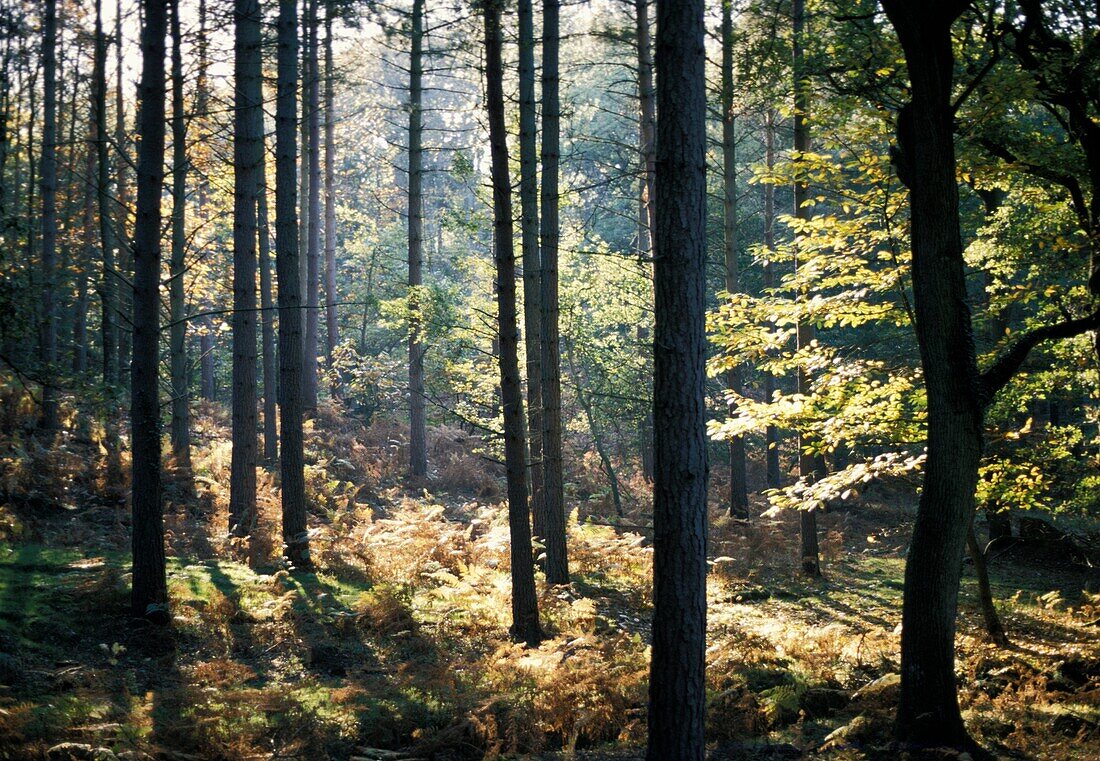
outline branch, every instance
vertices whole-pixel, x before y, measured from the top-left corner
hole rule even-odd
[[[1019,338],[979,376],[980,385],[979,398],[983,407],[988,407],[996,393],[1007,384],[1020,368],[1032,349],[1045,340],[1070,338],[1100,328],[1100,308],[1091,314],[1082,318],[1068,320],[1034,329]]]

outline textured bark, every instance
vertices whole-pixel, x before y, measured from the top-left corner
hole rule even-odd
[[[171,325],[169,339],[171,398],[171,445],[178,474],[190,483],[189,369],[186,352],[185,292],[184,283],[186,268],[186,184],[189,167],[186,144],[187,128],[184,107],[182,49],[179,0],[172,0],[171,5],[171,36],[173,41],[171,63],[172,101],[172,206],[169,296]]]
[[[335,72],[333,48],[333,25],[335,10],[335,0],[326,0],[325,30],[324,113],[324,212],[325,224],[324,247],[326,319],[326,355],[327,367],[332,371],[333,363],[333,354],[340,341],[337,308],[338,297],[336,289],[336,219],[335,196],[335,108],[334,87]]]
[[[519,37],[519,97],[521,233],[523,266],[524,324],[527,387],[531,505],[534,535],[543,537],[545,514],[542,439],[542,433],[541,306],[541,289],[539,241],[537,153],[537,118],[535,96],[533,5],[531,0],[518,0]]]
[[[959,710],[954,669],[954,641],[961,559],[974,509],[974,493],[982,448],[982,412],[979,380],[967,294],[959,216],[951,97],[953,66],[951,24],[967,4],[953,0],[916,5],[896,0],[883,0],[882,4],[901,41],[908,65],[911,101],[899,111],[894,156],[898,177],[910,188],[913,287],[917,330],[928,401],[928,442],[924,481],[906,565],[901,644],[901,691],[896,730],[901,741],[919,747],[939,746],[974,749]]]
[[[302,345],[301,285],[299,261],[297,206],[296,143],[298,41],[297,0],[279,0],[277,59],[276,149],[276,265],[278,277],[280,396],[282,532],[286,557],[297,569],[310,567],[309,543],[304,485],[304,463],[301,395],[303,354]]]
[[[503,411],[512,588],[512,623],[510,634],[514,640],[535,647],[543,637],[539,624],[526,481],[523,406],[518,358],[518,331],[516,307],[515,262],[511,192],[504,113],[501,14],[501,0],[487,0],[484,5],[485,57],[487,92],[486,98],[490,135],[494,230],[494,256],[496,266],[501,403]]]
[[[649,14],[650,0],[634,0],[635,32],[639,105],[639,150],[641,162],[638,245],[640,261],[644,272],[652,279],[653,238],[654,230],[654,191],[655,175],[656,107],[654,85],[654,71]],[[643,477],[651,483],[653,475],[653,420],[651,412],[647,411],[639,429],[640,458]],[[637,332],[639,351],[647,357],[652,347],[648,329],[639,325]]]
[[[540,288],[541,358],[543,413],[543,499],[544,517],[542,521],[546,560],[544,565],[547,581],[552,584],[569,584],[568,558],[566,541],[562,454],[558,272],[559,226],[560,101],[559,88],[559,0],[543,0],[542,83],[542,157],[540,230],[541,278]]]
[[[133,251],[128,243],[131,239],[128,234],[130,205],[128,178],[130,163],[127,138],[123,72],[123,49],[124,45],[122,0],[116,1],[114,40],[115,63],[114,114],[114,145],[117,156],[115,163],[115,195],[117,207],[115,218],[119,271],[126,277],[132,276],[134,271]],[[120,377],[124,375],[131,357],[132,333],[126,326],[126,318],[132,314],[133,291],[124,280],[119,280],[119,299],[120,314],[125,316],[118,332],[118,364]]]
[[[305,409],[311,411],[316,410],[318,394],[319,317],[320,313],[320,187],[321,183],[320,160],[320,93],[318,47],[318,0],[308,0],[307,28],[309,39],[307,58],[307,75],[309,80],[306,116],[308,127],[308,205],[307,258],[307,306],[306,313],[303,397]]]
[[[805,11],[804,0],[794,0],[792,7],[792,65],[794,100],[794,153],[796,165],[801,163],[803,154],[810,150],[810,136],[807,120],[809,104],[809,82],[805,69],[803,46]],[[813,577],[821,576],[816,514],[816,507],[801,510],[800,519],[800,562],[803,573]],[[821,453],[811,453],[806,450],[818,444],[814,436],[800,430],[798,434],[799,474],[804,481],[812,482],[826,476],[825,458]],[[800,177],[794,184],[794,216],[800,220],[808,220],[811,214],[806,204],[809,198],[807,182]],[[800,351],[809,348],[816,338],[816,330],[812,323],[800,321],[796,328],[797,347]],[[801,395],[810,395],[813,380],[805,367],[799,367],[796,377],[796,392]],[[796,251],[795,269],[799,267]],[[803,292],[800,299],[809,295]]]
[[[42,56],[44,96],[42,146],[40,158],[41,166],[41,260],[43,271],[41,346],[42,377],[51,379],[56,376],[58,319],[56,304],[57,272],[57,7],[56,0],[44,0]],[[58,390],[53,381],[43,382],[39,426],[50,435],[60,428]]]
[[[133,355],[131,365],[132,503],[132,614],[160,624],[168,621],[165,557],[161,497],[160,435],[158,385],[161,202],[164,174],[165,134],[165,41],[167,29],[167,5],[157,0],[143,0],[144,22],[141,33],[142,66],[138,128],[140,143],[137,168],[137,203],[133,250],[134,266]]]
[[[766,484],[768,488],[777,488],[783,483],[780,465],[780,438],[778,428],[770,423],[765,429],[766,461]],[[769,252],[775,252],[775,195],[773,183],[765,183],[763,187],[763,216],[765,249]],[[769,108],[765,120],[765,164],[770,175],[774,169],[775,153],[776,112]],[[766,293],[775,287],[775,268],[770,255],[763,264],[763,286]],[[771,401],[776,390],[776,378],[771,372],[764,372],[764,399]]]
[[[722,41],[721,86],[723,177],[723,235],[726,291],[732,294],[740,291],[737,239],[738,222],[737,211],[736,152],[734,98],[734,73],[733,69],[734,35],[732,13],[732,0],[722,0]],[[730,471],[730,498],[728,510],[730,516],[736,518],[749,518],[745,444],[743,436],[734,436],[729,443]],[[726,385],[731,392],[741,393],[740,368],[733,368],[726,374]],[[730,405],[731,415],[736,411],[736,405]]]
[[[277,407],[276,357],[275,344],[275,319],[271,265],[270,236],[266,178],[266,150],[261,146],[259,175],[261,182],[257,195],[257,221],[259,241],[260,299],[260,310],[263,380],[263,460],[269,464],[274,464],[278,458]]]
[[[117,358],[117,276],[115,264],[115,256],[117,247],[111,222],[113,211],[111,205],[110,193],[106,98],[106,51],[107,41],[102,22],[102,0],[95,0],[95,40],[92,82],[94,91],[93,103],[96,149],[96,186],[99,220],[99,228],[103,270],[100,284],[102,372],[104,385],[110,390],[116,388],[119,381]]]
[[[409,476],[422,479],[427,473],[427,454],[424,385],[424,347],[422,341],[423,326],[420,321],[419,289],[422,284],[423,246],[423,199],[422,195],[423,163],[422,138],[423,129],[422,94],[424,0],[414,0],[410,36],[410,65],[408,119],[408,274],[410,319],[408,345],[409,361],[410,459]]]
[[[256,355],[257,200],[262,162],[262,124],[261,15],[258,0],[235,0],[234,199],[233,258],[233,291],[232,446],[229,515],[229,532],[236,536],[248,536],[254,527],[256,516],[256,476],[257,452]]]
[[[654,609],[650,683],[648,761],[702,761],[704,756],[707,494],[708,481],[705,396],[706,179],[704,0],[657,0],[657,171],[655,191],[654,478]]]

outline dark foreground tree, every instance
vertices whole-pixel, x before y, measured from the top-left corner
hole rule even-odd
[[[702,0],[658,0],[656,47],[657,75],[657,167],[655,194],[654,475],[654,609],[649,712],[648,761],[701,761],[704,756],[706,592],[706,496],[708,475],[705,421],[705,327],[706,184],[704,4]]]
[[[501,406],[503,411],[512,588],[512,638],[534,647],[543,638],[538,617],[526,479],[523,404],[518,359],[518,331],[516,302],[514,234],[504,107],[501,18],[501,0],[484,0],[484,16],[487,107],[490,135],[497,301]]]
[[[139,88],[140,106],[138,122],[137,205],[134,232],[133,327],[131,378],[132,496],[132,614],[160,624],[169,621],[161,497],[161,455],[158,388],[161,233],[161,202],[164,174],[165,135],[165,43],[167,28],[167,4],[158,0],[145,0],[142,4],[144,21],[141,34],[142,70]]]

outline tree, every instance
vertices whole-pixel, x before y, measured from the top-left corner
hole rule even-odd
[[[261,186],[257,193],[257,225],[259,238],[260,304],[261,340],[263,359],[263,459],[272,466],[278,458],[278,435],[276,422],[277,408],[276,358],[275,343],[275,319],[271,265],[270,236],[266,178],[266,149],[261,133],[260,166],[258,174],[261,179]]]
[[[308,147],[308,185],[307,202],[308,224],[306,235],[306,309],[304,369],[304,404],[306,410],[313,411],[317,408],[320,298],[320,192],[321,188],[320,153],[320,93],[318,43],[318,12],[319,0],[306,0],[305,32],[308,37],[305,67],[305,97],[303,117],[307,125]]]
[[[544,565],[547,581],[552,584],[569,583],[562,468],[561,371],[558,282],[560,129],[559,54],[560,41],[559,0],[543,0],[542,84],[542,109],[540,249],[541,261],[540,283],[541,369],[541,389],[544,410],[542,443],[544,488],[542,525],[545,532],[546,561]]]
[[[161,453],[158,391],[161,200],[164,170],[165,136],[165,42],[167,30],[167,5],[156,0],[144,0],[141,36],[142,70],[139,88],[140,106],[138,121],[137,207],[134,231],[133,354],[131,365],[132,517],[132,615],[163,624],[169,620],[161,497]]]
[[[262,88],[260,12],[258,0],[236,0],[234,74],[235,87],[234,134],[233,325],[232,447],[229,522],[230,534],[241,537],[250,535],[255,522],[256,500],[257,415],[256,408],[256,350],[257,200],[262,181]]]
[[[57,369],[57,312],[56,308],[57,188],[57,15],[56,0],[45,0],[42,44],[44,105],[41,162],[41,231],[42,263],[45,281],[43,292],[41,338],[42,359],[44,365],[40,427],[50,435],[60,427],[58,389],[53,379]]]
[[[648,760],[652,761],[704,759],[706,594],[707,466],[705,379],[706,131],[704,8],[703,0],[657,0],[657,167],[655,197],[654,467],[654,608],[650,687]]]
[[[424,384],[424,347],[422,341],[423,327],[420,320],[423,255],[423,150],[422,146],[423,126],[423,66],[424,0],[414,0],[410,23],[410,35],[408,113],[408,207],[407,222],[409,306],[410,319],[408,345],[409,361],[410,459],[409,474],[414,478],[424,478],[427,473],[427,453]]]
[[[278,281],[280,387],[282,532],[286,557],[296,568],[309,568],[310,560],[305,493],[302,412],[302,326],[296,190],[296,130],[298,45],[296,0],[280,0],[277,27],[276,179],[276,265]]]
[[[186,254],[186,186],[189,167],[187,152],[187,127],[184,109],[184,81],[179,0],[173,0],[171,4],[170,31],[172,39],[171,72],[171,115],[173,155],[172,162],[172,198],[169,300],[170,327],[169,340],[171,395],[171,444],[177,470],[190,482],[190,397],[189,369],[186,348],[185,292]]]
[[[517,321],[512,207],[504,113],[501,14],[501,0],[488,0],[483,4],[487,111],[489,120],[493,198],[494,242],[498,320],[500,392],[503,415],[512,585],[512,626],[509,632],[514,640],[536,647],[543,636],[539,623],[533,561],[526,479],[523,406],[518,359],[518,328]]]
[[[337,309],[336,266],[335,146],[335,68],[333,54],[333,25],[336,8],[336,0],[326,0],[325,28],[324,119],[324,195],[325,236],[324,241],[326,311],[326,364],[331,372],[333,365],[333,354],[339,343],[339,330]]]

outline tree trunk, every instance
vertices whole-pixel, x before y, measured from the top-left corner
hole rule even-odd
[[[654,224],[654,206],[656,114],[654,83],[654,65],[651,40],[651,31],[648,13],[650,0],[634,0],[635,10],[635,38],[637,53],[639,109],[639,148],[641,160],[641,189],[639,199],[639,225],[638,244],[641,266],[647,277],[652,280],[652,269]],[[641,423],[639,433],[640,459],[643,476],[647,482],[651,482],[653,475],[653,420],[651,412],[647,411]],[[646,359],[652,348],[647,327],[639,326],[637,330],[639,349]]]
[[[90,115],[84,160],[84,194],[82,210],[82,243],[84,251],[79,278],[78,296],[75,310],[73,332],[73,373],[81,377],[88,372],[88,348],[87,321],[89,294],[89,270],[95,260],[95,156],[94,109]],[[4,169],[0,163],[0,172]]]
[[[573,358],[572,344],[567,344],[566,354],[575,389],[577,399],[585,415],[593,440],[594,445],[608,479],[616,515],[620,518],[624,517],[619,481],[612,462],[610,454],[604,444],[598,428],[595,413],[590,400],[584,392],[583,384]]]
[[[234,193],[233,316],[232,446],[229,521],[229,532],[235,536],[250,536],[256,517],[256,465],[257,459],[256,348],[257,198],[261,183],[259,171],[262,164],[262,118],[261,15],[258,0],[236,0],[235,15]]]
[[[500,22],[501,0],[487,0],[484,7],[485,53],[487,92],[486,100],[490,134],[494,227],[494,252],[496,265],[501,403],[503,408],[509,527],[511,544],[512,610],[513,621],[510,633],[514,640],[535,647],[544,636],[539,625],[526,484],[523,405],[518,358],[518,334],[515,285],[515,260],[509,163],[505,127],[503,87],[502,38]]]
[[[42,377],[47,380],[43,383],[41,417],[38,425],[50,436],[60,428],[58,390],[53,380],[57,372],[57,310],[56,306],[57,252],[57,7],[56,0],[45,0],[43,24],[43,41],[41,53],[43,61],[44,89],[44,104],[41,160],[41,235],[43,275],[41,345]]]
[[[810,137],[807,121],[809,102],[809,82],[804,65],[803,42],[805,11],[804,0],[793,0],[792,65],[794,100],[794,160],[797,167],[801,167],[804,154],[810,150]],[[800,510],[800,560],[803,573],[812,577],[821,576],[816,514],[816,506]],[[825,461],[822,453],[808,453],[807,449],[818,444],[814,436],[800,430],[798,434],[799,474],[804,481],[811,483],[825,476]],[[794,187],[794,217],[803,221],[810,219],[807,182],[799,171]],[[796,328],[797,347],[800,351],[809,348],[816,339],[816,330],[812,323],[800,321]],[[812,379],[805,367],[799,366],[796,377],[797,393],[806,397],[811,393]],[[804,290],[798,297],[803,300],[808,295]],[[796,248],[795,269],[799,267]]]
[[[200,393],[203,399],[212,402],[216,401],[216,389],[215,342],[216,330],[213,320],[209,318],[203,320],[204,330],[200,337]]]
[[[309,81],[307,117],[309,146],[308,161],[308,211],[307,258],[307,301],[305,339],[304,402],[306,410],[315,411],[317,406],[318,386],[320,259],[320,93],[318,49],[318,0],[308,0],[307,28],[309,39],[307,67]]]
[[[325,195],[324,205],[325,229],[324,243],[326,320],[326,358],[328,370],[333,371],[333,354],[339,343],[339,330],[337,308],[338,298],[336,288],[336,218],[335,195],[335,121],[334,88],[335,70],[333,54],[333,24],[336,4],[334,0],[326,0],[325,33],[324,117],[325,151],[324,185]],[[337,384],[334,378],[334,389]]]
[[[408,258],[409,312],[410,316],[408,346],[409,360],[410,457],[409,474],[414,480],[427,476],[427,454],[424,385],[424,346],[422,342],[424,328],[420,319],[423,252],[422,143],[422,89],[424,0],[414,0],[411,20],[408,140]]]
[[[263,460],[272,466],[278,458],[276,361],[274,324],[275,319],[271,265],[270,236],[266,176],[266,151],[263,145],[264,138],[261,130],[260,168],[258,172],[260,179],[260,186],[257,193],[257,219],[259,242],[260,296],[260,312],[263,372]]]
[[[143,0],[144,21],[141,34],[142,67],[138,124],[137,205],[134,233],[134,267],[133,355],[131,365],[132,486],[132,615],[158,623],[169,621],[161,498],[160,434],[158,390],[161,199],[163,185],[165,142],[165,41],[167,29],[167,5],[155,0]]]
[[[775,187],[773,182],[763,183],[764,244],[769,254],[763,265],[763,287],[767,294],[775,287],[775,271],[771,255],[775,250]],[[777,488],[783,484],[780,463],[780,436],[776,426],[768,424],[765,431],[766,457],[766,486],[771,489]],[[769,107],[765,119],[765,164],[770,176],[774,170],[775,152],[776,112]],[[766,401],[771,402],[776,390],[776,377],[770,372],[764,372],[764,396]]]
[[[171,7],[171,35],[173,42],[171,64],[172,98],[172,133],[173,155],[170,279],[169,284],[170,319],[170,374],[172,394],[171,407],[171,442],[177,473],[190,485],[189,372],[186,351],[185,290],[186,256],[186,183],[189,166],[186,145],[187,133],[184,105],[182,54],[179,0],[173,0]]]
[[[560,96],[559,91],[559,0],[543,0],[542,86],[542,190],[540,223],[541,281],[540,285],[541,367],[541,390],[543,402],[543,525],[546,556],[544,567],[548,584],[568,584],[569,578],[563,483],[561,412],[558,268],[559,227]]]
[[[960,232],[951,97],[953,63],[951,25],[966,3],[947,0],[920,6],[895,0],[883,0],[882,4],[899,37],[908,63],[911,101],[899,111],[894,158],[898,176],[910,188],[913,285],[917,328],[928,403],[928,443],[924,482],[906,565],[901,644],[901,692],[897,724],[898,739],[915,746],[975,748],[960,715],[954,671],[954,639],[962,553],[974,508],[974,493],[982,448],[982,412]]]
[[[527,387],[531,504],[534,534],[540,538],[544,537],[545,527],[544,487],[542,442],[543,410],[541,357],[541,292],[538,203],[537,115],[535,97],[534,37],[532,0],[518,0],[519,37],[519,99],[521,232],[523,268],[524,324]]]
[[[732,16],[732,0],[722,0],[722,69],[721,92],[723,176],[723,234],[725,269],[725,289],[732,294],[740,290],[737,242],[737,205],[735,116],[734,109],[734,75],[733,66],[734,36]],[[728,510],[730,517],[745,519],[749,518],[745,444],[743,436],[734,436],[729,443],[730,469],[730,499]],[[732,392],[741,393],[740,370],[735,368],[729,371],[726,378],[727,388]],[[730,404],[730,414],[735,414],[736,405]]]
[[[1003,647],[1008,646],[1009,642],[993,600],[987,564],[985,555],[977,539],[972,521],[967,533],[967,547],[975,568],[975,573],[978,583],[979,599],[987,632],[994,643]]]
[[[276,265],[278,278],[280,394],[282,532],[286,557],[295,568],[307,568],[311,565],[304,484],[304,464],[301,396],[303,352],[298,229],[297,217],[296,134],[298,51],[298,25],[296,0],[279,0],[277,59],[276,150]]]
[[[126,120],[123,72],[123,49],[124,45],[122,0],[117,0],[115,20],[115,109],[114,142],[117,154],[115,166],[115,196],[117,207],[115,218],[119,271],[125,276],[130,276],[133,272],[134,263],[128,230],[130,207],[128,180],[129,157],[127,149]],[[118,364],[120,377],[124,375],[131,357],[131,331],[124,323],[118,333]],[[132,290],[125,281],[120,279],[119,298],[121,314],[129,317],[132,313]]]
[[[707,496],[708,482],[705,383],[706,336],[704,327],[706,280],[706,108],[703,0],[657,0],[657,171],[655,191],[654,478],[654,611],[650,679],[648,761],[700,761],[704,758]]]

